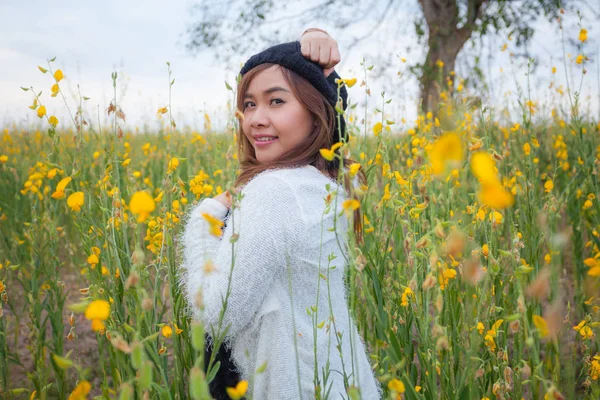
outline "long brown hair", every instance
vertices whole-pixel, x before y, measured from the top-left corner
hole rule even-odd
[[[338,180],[340,161],[336,156],[331,162],[322,157],[319,150],[323,148],[331,148],[338,140],[338,132],[334,132],[335,120],[337,113],[333,107],[321,93],[307,80],[293,71],[277,64],[263,63],[248,71],[238,83],[236,101],[238,110],[243,110],[244,97],[253,78],[262,71],[274,65],[280,68],[285,79],[298,101],[305,106],[314,118],[317,126],[304,142],[282,154],[278,159],[269,162],[261,163],[257,160],[254,148],[244,133],[242,122],[243,114],[237,112],[238,120],[238,157],[240,164],[239,174],[233,186],[238,187],[245,184],[256,175],[270,168],[299,167],[313,164],[320,172],[334,180]],[[362,219],[359,207],[354,212],[354,230],[357,244],[363,244]],[[343,176],[346,198],[359,200],[356,194],[351,188],[351,182],[348,174],[344,172]],[[358,180],[362,186],[367,184],[366,176],[361,168],[358,172]],[[347,167],[356,161],[349,158],[343,158],[343,167]],[[335,153],[340,153],[338,148]]]

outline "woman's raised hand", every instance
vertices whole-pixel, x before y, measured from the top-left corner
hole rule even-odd
[[[334,70],[334,66],[338,64],[341,60],[341,56],[339,51],[337,42],[324,31],[314,30],[311,28],[302,35],[300,41],[301,47],[301,51],[304,57],[312,61],[316,62],[323,67],[325,77],[328,77],[330,73]]]

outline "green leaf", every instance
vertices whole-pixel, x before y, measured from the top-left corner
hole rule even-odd
[[[86,101],[90,99],[89,97],[85,97],[84,95],[83,100],[85,100]]]
[[[49,60],[49,62],[54,62],[56,58],[56,55],[55,57]]]
[[[264,372],[267,366],[267,364],[268,360],[267,360],[257,368],[255,372],[258,374]]]
[[[369,70],[369,71],[373,69],[374,65],[372,65],[366,69]]]
[[[228,83],[226,80],[225,83],[226,87],[228,90],[232,90],[232,88]]]

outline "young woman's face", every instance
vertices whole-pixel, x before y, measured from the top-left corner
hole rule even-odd
[[[308,110],[295,98],[278,65],[274,65],[262,71],[253,78],[244,97],[244,119],[242,125],[243,131],[255,150],[256,158],[261,163],[272,161],[276,159],[285,152],[295,147],[308,137],[315,128],[314,119]],[[269,141],[263,142],[257,140],[262,135],[270,136]]]

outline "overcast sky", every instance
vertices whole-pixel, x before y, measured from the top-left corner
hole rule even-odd
[[[195,58],[185,52],[183,35],[190,21],[190,6],[195,2],[186,0],[168,2],[155,0],[137,1],[27,1],[1,0],[0,8],[0,125],[39,123],[39,118],[28,107],[32,102],[32,94],[21,91],[20,86],[43,90],[42,99],[50,114],[57,115],[63,127],[68,123],[66,109],[60,98],[50,98],[51,77],[40,72],[36,66],[48,67],[46,60],[56,56],[53,67],[62,69],[66,78],[62,87],[67,92],[76,93],[78,83],[82,94],[90,98],[85,108],[97,122],[96,110],[100,109],[102,121],[112,96],[111,71],[119,71],[120,104],[127,115],[129,126],[157,126],[156,110],[168,103],[168,79],[166,61],[170,62],[176,82],[171,93],[174,115],[179,127],[187,125],[202,130],[204,109],[208,111],[217,127],[224,120],[227,101],[233,96],[225,87],[224,80],[232,83],[241,63],[263,48],[250,48],[229,66],[215,65],[209,51]],[[371,92],[369,112],[381,103],[380,91],[395,89],[392,103],[385,106],[392,118],[406,117],[410,122],[416,118],[417,81],[407,70],[409,65],[424,59],[424,51],[417,43],[412,22],[418,9],[416,3],[395,19],[407,21],[404,35],[395,33],[393,38],[384,29],[348,54],[346,47],[352,34],[360,35],[378,21],[370,20],[360,24],[346,37],[325,23],[303,24],[286,23],[288,40],[296,40],[306,27],[315,26],[326,29],[338,41],[343,63],[335,69],[342,77],[362,79],[360,62],[363,54],[369,54],[368,65],[377,64],[376,53],[395,54],[395,63],[387,75],[377,80],[370,80]],[[533,98],[543,100],[547,97],[552,65],[559,69],[554,79],[566,89],[560,32],[555,25],[539,21],[530,48],[540,66],[530,79]],[[523,60],[511,63],[508,55],[515,45],[504,37],[490,38],[490,51],[497,56],[490,63],[486,54],[482,54],[483,66],[492,90],[492,105],[501,106],[508,90],[516,97],[517,85],[527,88],[526,67]],[[583,24],[588,30],[587,52],[595,54],[588,64],[582,88],[582,98],[598,120],[598,74],[597,47],[600,42],[600,24],[592,25],[593,15],[584,12]],[[565,37],[576,41],[579,31],[576,15],[566,15]],[[572,43],[566,42],[566,52],[573,56],[567,63],[573,76],[579,76],[581,68],[573,62],[578,52]],[[352,102],[363,102],[365,90],[357,85],[349,90]],[[577,90],[581,81],[570,82],[571,90]],[[466,56],[456,67],[459,75]],[[505,42],[509,49],[501,53],[500,48]],[[68,96],[67,101],[74,108],[74,99]],[[408,63],[402,63],[400,57],[408,58]],[[397,71],[402,71],[404,79],[398,77]]]

